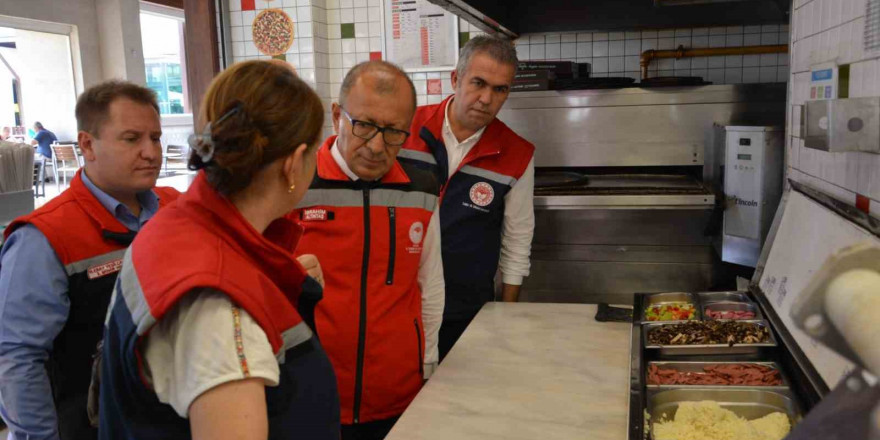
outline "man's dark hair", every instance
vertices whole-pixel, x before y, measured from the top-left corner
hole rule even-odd
[[[91,87],[81,94],[77,102],[75,112],[78,130],[87,132],[96,137],[100,135],[100,129],[109,117],[109,108],[112,102],[120,98],[126,98],[138,103],[151,106],[158,113],[160,112],[155,92],[148,88],[124,81],[112,80]]]

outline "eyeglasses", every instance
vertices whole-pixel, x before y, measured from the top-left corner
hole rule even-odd
[[[377,133],[381,132],[385,143],[392,146],[400,146],[404,144],[410,135],[410,132],[389,127],[381,127],[370,122],[354,119],[343,109],[341,109],[343,115],[348,119],[352,126],[352,133],[359,138],[366,140],[370,140],[375,137]]]

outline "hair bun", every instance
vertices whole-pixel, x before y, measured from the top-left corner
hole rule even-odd
[[[212,137],[215,143],[214,162],[219,170],[228,178],[250,174],[248,171],[257,168],[262,164],[265,151],[271,141],[250,118],[247,111],[240,111],[235,115],[222,122],[212,130]]]
[[[212,122],[211,139],[214,145],[214,152],[210,163],[202,165],[210,183],[220,193],[228,195],[244,189],[253,182],[256,175],[267,165],[294,152],[299,145],[316,145],[322,130],[324,113],[323,104],[313,89],[290,69],[278,63],[254,60],[236,63],[219,74],[212,82],[203,100],[201,121]],[[191,166],[199,166],[200,159],[196,154],[190,157]]]

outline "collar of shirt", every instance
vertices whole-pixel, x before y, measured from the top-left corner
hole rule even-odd
[[[446,107],[442,132],[443,141],[447,151],[448,163],[448,173],[450,178],[453,175],[469,152],[472,148],[479,140],[485,131],[485,126],[472,135],[460,143],[452,131],[449,121],[449,108],[454,100],[450,100]]]
[[[461,148],[467,150],[478,142],[486,128],[485,126],[463,141],[459,142],[452,129],[449,120],[449,109],[454,101],[454,98],[448,102],[445,111],[443,132],[444,130],[444,137],[448,137],[455,141],[453,145],[445,141],[448,150],[450,147],[457,148]]]
[[[137,198],[141,206],[141,211],[140,216],[135,216],[128,207],[94,185],[89,178],[84,169],[80,175],[86,188],[96,197],[103,207],[113,214],[115,218],[127,228],[133,231],[138,231],[142,225],[154,215],[158,211],[159,205],[159,198],[150,190],[141,192],[137,194]]]
[[[331,147],[331,155],[334,159],[342,171],[353,181],[358,181],[359,177],[351,170],[345,161],[338,147],[338,136]]]

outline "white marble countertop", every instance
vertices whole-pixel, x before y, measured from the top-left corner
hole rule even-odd
[[[577,304],[487,303],[395,426],[386,440],[450,439],[458,440],[479,439],[561,439],[626,440],[628,404],[631,324],[595,322],[596,305]]]

